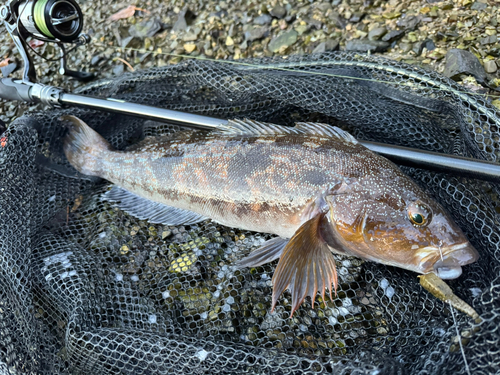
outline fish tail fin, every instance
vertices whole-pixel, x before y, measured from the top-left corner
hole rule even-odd
[[[71,165],[81,173],[88,175],[102,177],[102,160],[107,151],[114,151],[109,143],[100,135],[80,119],[74,116],[62,116],[59,120],[69,122],[69,132],[64,141],[63,149],[66,156]]]

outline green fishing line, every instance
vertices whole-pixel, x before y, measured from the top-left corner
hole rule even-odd
[[[35,23],[36,27],[37,26],[41,33],[48,37],[52,38],[56,38],[54,36],[49,30],[46,24],[44,13],[44,10],[46,5],[49,0],[40,0],[35,3],[34,7],[33,12]]]

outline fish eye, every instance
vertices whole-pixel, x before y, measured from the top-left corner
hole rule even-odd
[[[432,215],[431,214],[431,210],[427,206],[422,203],[418,202],[412,202],[408,207],[408,216],[411,223],[415,226],[422,227],[427,225],[431,220]]]

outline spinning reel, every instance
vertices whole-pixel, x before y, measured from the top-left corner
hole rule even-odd
[[[89,36],[81,33],[83,25],[83,14],[78,4],[73,0],[9,0],[6,5],[0,7],[0,19],[5,25],[22,57],[24,65],[22,77],[23,82],[36,82],[36,74],[31,56],[27,49],[32,49],[27,42],[28,37],[57,44],[61,51],[59,73],[65,75],[70,76],[82,81],[87,81],[95,77],[92,73],[69,70],[66,63],[67,52],[64,44],[68,43],[76,45],[70,51],[80,45],[87,44],[90,40]]]

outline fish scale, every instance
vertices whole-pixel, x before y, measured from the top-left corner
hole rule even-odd
[[[245,120],[234,120],[210,133],[192,131],[179,133],[169,138],[148,139],[135,146],[132,151],[116,151],[99,135],[79,119],[68,115],[72,127],[65,141],[64,150],[69,161],[80,172],[105,178],[116,185],[105,197],[139,218],[170,225],[191,224],[209,218],[218,223],[247,230],[275,234],[280,238],[270,240],[238,263],[239,267],[252,267],[280,258],[273,279],[273,310],[284,289],[290,288],[292,296],[292,314],[308,295],[313,301],[318,291],[324,296],[326,289],[336,290],[337,280],[334,253],[353,256],[422,273],[435,272],[440,278],[456,278],[462,273],[461,266],[474,262],[479,255],[442,207],[425,193],[390,161],[370,151],[341,129],[320,123],[298,123],[294,128]]]

